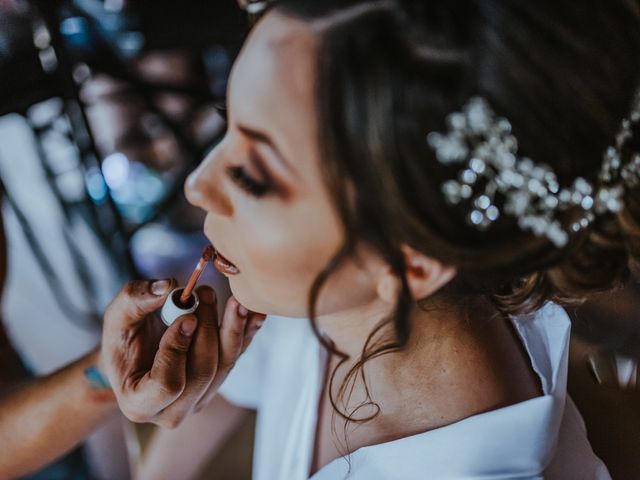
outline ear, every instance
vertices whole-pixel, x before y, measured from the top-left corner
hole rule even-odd
[[[439,261],[423,254],[407,245],[403,245],[402,248],[405,258],[407,282],[412,296],[415,300],[425,298],[433,294],[450,282],[457,274],[456,268],[451,266],[445,265]]]
[[[402,250],[405,257],[406,277],[410,292],[414,300],[422,299],[432,295],[454,278],[457,272],[454,267],[445,265],[438,261],[421,253],[404,244]],[[394,275],[390,268],[386,267],[378,279],[377,290],[378,296],[387,303],[395,304],[401,287],[398,277]]]

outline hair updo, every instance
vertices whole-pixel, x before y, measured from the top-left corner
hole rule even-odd
[[[318,38],[315,88],[325,180],[344,225],[346,243],[316,280],[308,300],[312,322],[323,282],[360,241],[375,248],[404,282],[405,267],[401,247],[403,243],[458,269],[457,278],[439,294],[461,306],[477,300],[490,302],[504,315],[533,311],[549,300],[565,304],[581,301],[591,293],[610,289],[625,282],[640,252],[640,197],[638,189],[626,189],[622,213],[600,215],[589,228],[571,237],[566,248],[558,248],[547,239],[519,229],[515,219],[502,215],[488,231],[478,231],[467,224],[468,207],[448,205],[440,186],[452,177],[451,168],[440,164],[425,140],[429,132],[445,130],[445,118],[477,94],[487,99],[495,112],[510,121],[522,154],[553,169],[562,187],[582,176],[595,186],[606,148],[613,143],[622,119],[629,115],[640,75],[640,8],[636,0],[550,0],[534,2],[527,0],[285,0],[275,3],[277,11],[309,23]],[[403,346],[409,336],[408,312],[412,302],[406,282],[397,303],[397,314],[385,324],[394,326],[395,340],[373,348],[370,344],[385,323],[370,335],[367,349],[354,371],[368,359]],[[626,145],[623,163],[640,150],[637,134]],[[356,195],[347,199],[347,184]]]

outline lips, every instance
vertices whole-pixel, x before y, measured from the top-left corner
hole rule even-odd
[[[222,273],[226,275],[236,275],[240,273],[239,269],[230,261],[220,253],[220,251],[216,249],[215,253],[216,253],[215,257],[213,262],[215,267]]]

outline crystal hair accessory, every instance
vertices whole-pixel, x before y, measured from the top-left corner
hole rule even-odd
[[[463,106],[462,111],[450,114],[446,120],[448,133],[431,132],[427,137],[428,144],[434,150],[438,162],[446,166],[461,166],[457,179],[447,180],[441,187],[446,200],[450,205],[457,205],[464,201],[470,202],[472,209],[468,216],[468,223],[480,231],[486,230],[504,214],[516,219],[520,228],[539,236],[545,236],[558,248],[566,247],[571,233],[576,233],[589,226],[599,214],[608,212],[617,213],[622,209],[622,198],[625,185],[631,187],[640,185],[640,155],[635,153],[630,163],[622,167],[621,152],[631,135],[632,125],[640,121],[640,113],[634,112],[629,119],[625,119],[616,138],[616,145],[608,148],[605,154],[597,188],[582,177],[577,177],[570,188],[562,188],[553,170],[547,165],[534,163],[530,158],[518,156],[518,142],[507,119],[496,117],[485,98],[473,97]],[[557,214],[572,209],[577,212],[568,226],[563,225]]]

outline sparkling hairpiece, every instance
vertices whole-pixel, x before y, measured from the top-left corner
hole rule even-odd
[[[622,166],[621,151],[631,135],[631,125],[640,121],[640,112],[634,112],[629,119],[625,119],[616,138],[616,145],[608,148],[605,152],[597,189],[582,177],[577,177],[570,188],[561,188],[556,175],[548,165],[534,163],[530,158],[518,156],[518,142],[507,119],[496,117],[486,100],[480,97],[472,97],[460,111],[450,114],[446,120],[448,130],[446,134],[431,132],[427,137],[428,143],[435,152],[437,160],[444,165],[463,165],[457,177],[442,184],[442,190],[448,203],[454,206],[468,200],[473,207],[468,216],[469,224],[482,231],[487,230],[502,214],[516,218],[520,229],[533,232],[537,236],[545,236],[558,248],[566,247],[571,232],[576,233],[590,225],[598,215],[608,212],[617,213],[623,208],[622,199],[625,186],[634,187],[640,185],[640,155],[635,154],[629,164]],[[579,211],[568,228],[558,220],[558,213],[574,208]],[[495,203],[499,194],[503,200],[502,209]]]

